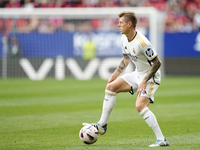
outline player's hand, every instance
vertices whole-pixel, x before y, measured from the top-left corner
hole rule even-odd
[[[110,83],[114,81],[115,80],[117,79],[112,77],[108,80],[108,83]]]
[[[137,96],[140,96],[142,93],[145,94],[146,84],[147,86],[147,81],[146,80],[142,80],[142,81],[139,85],[137,91]]]

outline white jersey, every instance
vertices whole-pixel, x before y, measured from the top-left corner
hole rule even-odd
[[[128,41],[127,37],[124,35],[123,34],[121,38],[123,54],[127,54],[132,61],[135,65],[136,67],[136,71],[138,75],[143,77],[147,74],[150,69],[152,64],[151,61],[155,58],[157,57],[157,53],[153,47],[152,46],[149,40],[142,34],[137,31],[135,37],[130,41]],[[154,77],[156,82],[160,83],[160,70],[158,70],[155,75]]]

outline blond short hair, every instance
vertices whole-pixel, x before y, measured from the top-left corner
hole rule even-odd
[[[135,30],[138,20],[138,18],[134,12],[122,11],[124,12],[122,12],[118,15],[120,18],[123,17],[125,18],[125,22],[128,23],[130,21],[131,21],[134,28]]]

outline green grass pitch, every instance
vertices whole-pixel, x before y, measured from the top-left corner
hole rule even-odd
[[[80,81],[73,79],[66,79],[62,81],[58,81],[54,79],[46,79],[43,81],[31,81],[27,79],[14,79],[0,80],[0,150],[75,150],[127,150],[135,149],[140,150],[156,149],[147,146],[155,142],[156,138],[153,132],[135,109],[135,103],[136,95],[133,96],[128,93],[122,93],[118,94],[116,104],[109,119],[107,133],[99,138],[95,144],[91,145],[87,145],[81,142],[79,138],[79,131],[82,126],[82,122],[95,122],[99,120],[101,113],[104,95],[104,91],[107,81],[96,78],[88,81]],[[156,116],[163,133],[170,143],[169,147],[155,148],[157,149],[190,150],[200,149],[200,77],[165,77],[155,95],[155,103],[148,106],[153,111]]]

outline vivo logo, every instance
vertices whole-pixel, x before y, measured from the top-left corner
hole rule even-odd
[[[102,79],[107,80],[112,75],[113,71],[110,70],[113,69],[117,68],[121,60],[121,58],[106,58],[102,60],[98,58],[93,59],[89,61],[89,62],[85,67],[83,70],[76,61],[75,59],[71,58],[64,59],[62,56],[58,56],[55,60],[52,58],[47,58],[43,61],[38,70],[35,70],[31,63],[30,62],[27,58],[20,58],[19,63],[22,68],[28,77],[32,80],[42,80],[46,78],[46,77],[53,67],[55,64],[55,78],[58,80],[63,80],[66,76],[65,71],[65,67],[69,67],[68,68],[74,77],[79,80],[88,80],[92,78],[95,74],[97,72],[99,77]],[[134,66],[131,62],[124,72],[125,73],[131,72],[134,70]]]

